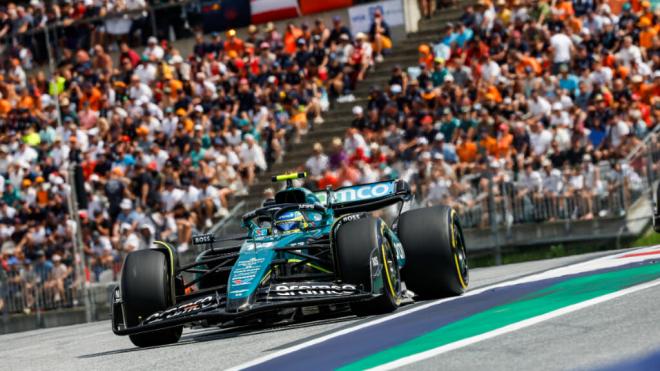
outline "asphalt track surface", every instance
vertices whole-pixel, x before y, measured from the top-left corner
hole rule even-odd
[[[271,327],[228,329],[211,328],[185,331],[181,341],[174,345],[144,349],[134,348],[128,338],[113,336],[108,322],[62,327],[0,336],[0,370],[101,370],[188,369],[215,370],[235,367],[313,339],[364,324],[375,319],[346,316]],[[543,370],[596,369],[639,358],[660,350],[660,285],[635,292],[601,303],[405,366],[405,370]],[[471,290],[592,259],[612,253],[593,254],[471,270]],[[396,313],[404,312],[429,303],[424,302],[403,307]]]

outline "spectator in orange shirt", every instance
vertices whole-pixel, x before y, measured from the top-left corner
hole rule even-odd
[[[231,50],[240,55],[243,53],[245,48],[244,43],[241,39],[236,36],[236,31],[233,29],[231,29],[226,32],[226,40],[224,43],[224,49],[228,54]]]
[[[516,53],[516,57],[519,63],[516,67],[517,74],[523,74],[525,71],[525,67],[529,67],[535,75],[540,75],[542,72],[542,68],[539,62],[533,57],[531,57],[522,53]]]
[[[35,107],[35,101],[29,93],[27,89],[16,85],[15,91],[19,94],[18,108],[29,110],[30,112],[34,112]]]
[[[1,93],[0,95],[0,114],[1,116],[5,116],[11,111],[12,107],[12,106],[9,100],[5,98]]]
[[[559,18],[563,21],[564,21],[575,14],[574,13],[572,2],[569,0],[560,0],[553,8],[553,13],[557,14]]]
[[[463,133],[459,142],[456,147],[456,152],[460,162],[467,163],[472,163],[476,161],[478,152],[477,145],[471,137],[467,133]]]
[[[510,153],[512,148],[513,140],[513,136],[510,132],[508,124],[502,123],[499,127],[499,134],[497,140],[497,158],[503,158],[508,157]]]
[[[419,53],[419,64],[424,64],[428,67],[426,68],[432,69],[433,67],[434,61],[434,57],[429,46],[426,44],[421,44],[418,49]]]
[[[480,147],[484,149],[490,156],[496,156],[498,152],[497,140],[493,132],[494,130],[494,126],[493,128],[489,128],[487,132],[482,135],[482,139],[479,143]]]
[[[101,102],[102,95],[101,91],[90,83],[85,83],[83,86],[83,95],[80,100],[81,104],[88,103],[91,110],[98,112],[101,107],[100,101]]]
[[[652,27],[652,21],[647,18],[643,18],[639,20],[639,25],[642,29],[639,35],[639,45],[642,50],[649,49],[653,47],[653,40],[657,35],[657,31],[655,27]]]
[[[283,40],[284,44],[284,50],[289,54],[294,54],[297,49],[297,39],[301,37],[303,33],[300,29],[296,27],[293,23],[289,23],[284,34]]]

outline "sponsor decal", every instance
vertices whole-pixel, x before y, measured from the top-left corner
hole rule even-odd
[[[349,214],[351,215],[347,215],[342,218],[343,221],[349,222],[358,220],[362,218],[363,214]]]
[[[367,200],[381,198],[390,195],[394,193],[394,186],[395,182],[390,181],[386,182],[371,184],[354,186],[340,189],[331,193],[332,203],[342,203]],[[326,192],[317,192],[315,194],[321,203],[325,204],[327,200]]]
[[[197,235],[192,237],[192,241],[193,245],[208,244],[214,242],[215,238],[212,234],[203,234],[201,235]]]
[[[349,295],[357,291],[356,285],[346,284],[323,284],[311,283],[307,284],[303,283],[304,284],[277,284],[271,287],[270,293],[275,296],[304,296],[327,295]]]
[[[151,315],[144,321],[145,323],[156,322],[162,320],[176,318],[181,316],[195,313],[216,305],[216,301],[214,295],[210,295],[203,298],[198,299],[192,302],[184,303],[160,312],[157,312]]]
[[[254,234],[256,237],[260,237],[267,236],[268,234],[268,229],[266,228],[257,228],[256,230],[255,228]]]
[[[312,204],[299,204],[298,207],[300,209],[314,209],[314,205]]]
[[[247,260],[239,261],[236,264],[232,272],[232,281],[231,279],[232,286],[242,286],[251,284],[257,274],[260,270],[264,259],[254,257]]]

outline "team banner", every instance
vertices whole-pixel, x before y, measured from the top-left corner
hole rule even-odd
[[[251,18],[250,2],[243,0],[213,0],[211,1],[202,1],[200,2],[204,32],[218,32],[233,28],[239,28],[249,26]]]
[[[390,27],[392,27],[404,25],[404,16],[402,4],[402,0],[386,0],[352,7],[348,10],[349,14],[351,32],[354,34],[358,32],[368,32],[373,19],[373,15],[378,8],[383,15],[385,20]]]
[[[291,18],[299,17],[298,4],[298,0],[250,0],[251,8],[251,20],[252,24],[257,24]]]
[[[336,9],[349,7],[353,5],[353,0],[299,0],[300,10],[303,15],[307,15],[331,10]]]

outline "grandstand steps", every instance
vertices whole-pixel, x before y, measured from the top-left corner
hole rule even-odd
[[[403,68],[417,65],[418,61],[417,49],[420,43],[434,42],[438,40],[441,31],[446,22],[457,19],[462,13],[465,2],[459,7],[453,7],[445,9],[429,20],[420,20],[419,25],[420,32],[407,35],[406,39],[395,43],[392,53],[385,57],[385,61],[376,65],[375,70],[368,73],[364,81],[360,82],[354,92],[356,101],[342,103],[334,102],[329,111],[324,113],[324,124],[315,126],[309,133],[301,138],[301,143],[296,144],[288,143],[282,163],[273,164],[267,172],[260,174],[253,185],[249,187],[249,194],[231,197],[233,206],[242,201],[246,202],[241,212],[245,212],[261,205],[264,190],[275,185],[270,181],[271,175],[300,169],[312,153],[312,146],[315,142],[319,142],[328,150],[332,140],[336,136],[343,137],[345,130],[350,126],[352,119],[352,108],[356,105],[365,106],[370,87],[377,85],[382,88],[386,87],[393,66],[399,65]]]

